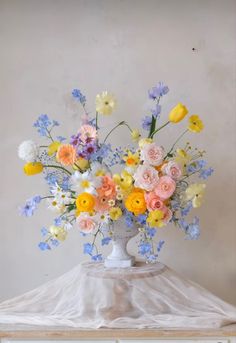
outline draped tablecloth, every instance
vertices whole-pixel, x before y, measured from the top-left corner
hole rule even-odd
[[[14,324],[37,325],[53,327],[57,326],[92,329],[104,328],[127,328],[184,329],[212,329],[221,328],[227,325],[236,324],[236,308],[215,296],[197,284],[185,279],[166,266],[160,263],[150,264],[138,263],[133,267],[125,269],[106,269],[102,263],[82,263],[63,275],[33,290],[22,295],[6,301],[0,304],[0,324]]]

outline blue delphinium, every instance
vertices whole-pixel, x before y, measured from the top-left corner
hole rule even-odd
[[[77,100],[84,106],[86,102],[86,98],[79,89],[73,89],[72,94],[73,97]]]
[[[41,248],[39,249],[43,251],[47,250],[51,250],[51,249],[50,245],[46,242],[40,242],[38,245],[38,247]]]
[[[207,162],[204,160],[197,160],[188,165],[186,169],[188,173],[193,173],[199,171],[206,166]]]
[[[98,262],[102,261],[103,257],[102,259],[102,254],[97,254],[92,256],[91,255],[92,260],[96,262]]]
[[[194,240],[198,239],[200,235],[199,218],[195,217],[194,216],[193,222],[189,224],[183,219],[182,218],[178,221],[181,228],[185,231],[186,235],[186,239],[193,240]]]
[[[148,92],[149,98],[154,100],[168,93],[169,91],[168,85],[167,87],[163,82],[159,82],[157,85],[157,86],[152,87]]]
[[[127,211],[125,211],[124,214],[125,218],[125,222],[128,228],[129,226],[129,228],[133,227],[134,223],[134,216],[131,212]]]
[[[147,215],[143,214],[141,214],[137,216],[136,219],[139,224],[144,225],[146,224]]]
[[[142,120],[142,127],[144,130],[148,130],[149,132],[151,125],[152,121],[152,117],[148,116],[145,116]]]
[[[146,229],[147,235],[151,238],[153,238],[155,236],[156,232],[156,228],[152,228],[148,227]]]
[[[37,208],[37,206],[41,201],[41,197],[38,195],[35,196],[27,200],[25,205],[22,207],[20,207],[20,215],[28,217],[33,216],[34,213]]]
[[[140,243],[139,248],[139,252],[141,255],[145,255],[149,254],[152,250],[152,246],[150,242],[144,241]]]
[[[192,202],[190,201],[186,204],[185,208],[181,209],[181,216],[184,217],[182,216],[187,216],[192,208]]]
[[[154,118],[159,118],[160,116],[161,110],[161,106],[159,104],[155,104],[155,106],[150,109],[151,113]]]
[[[102,246],[107,245],[110,243],[111,239],[110,237],[106,237],[101,240],[101,244]]]
[[[157,251],[160,252],[165,242],[164,240],[160,240],[157,245]]]

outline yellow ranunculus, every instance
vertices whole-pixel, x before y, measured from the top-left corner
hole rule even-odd
[[[183,104],[179,103],[173,108],[169,114],[169,121],[173,123],[177,123],[181,121],[187,115],[188,111],[188,110]]]
[[[41,173],[43,170],[43,164],[40,162],[29,162],[31,163],[26,163],[24,166],[24,170],[25,174],[29,176]]]
[[[151,138],[144,138],[140,139],[138,143],[140,148],[142,149],[146,144],[149,144],[153,142],[153,139]]]
[[[162,220],[164,216],[164,213],[160,210],[155,210],[150,212],[147,218],[147,222],[149,223],[150,227],[159,227],[159,228],[164,226],[164,224]]]
[[[133,141],[136,142],[138,141],[141,135],[140,134],[139,130],[135,129],[131,131],[131,136]]]
[[[204,127],[203,123],[199,117],[198,115],[192,115],[189,119],[189,123],[188,127],[189,131],[196,133],[198,133],[202,131]]]
[[[49,231],[53,237],[54,238],[58,240],[63,241],[66,239],[67,235],[67,231],[64,229],[60,227],[52,225],[51,227],[50,225]]]
[[[118,207],[114,207],[110,209],[109,214],[111,219],[115,221],[119,219],[122,215],[122,210]]]
[[[203,196],[205,191],[206,185],[204,184],[198,183],[200,184],[197,183],[189,185],[185,192],[186,196],[186,200],[189,201],[191,200],[194,208],[197,208],[201,206]]]
[[[131,175],[125,170],[123,170],[121,174],[114,174],[113,177],[114,182],[119,186],[121,191],[123,192],[127,192],[131,190],[133,186],[133,179]]]
[[[48,155],[51,156],[55,153],[56,153],[58,149],[61,144],[61,142],[57,141],[55,141],[51,143],[48,147]]]
[[[128,196],[125,202],[125,206],[127,210],[133,213],[137,216],[137,215],[142,214],[146,211],[146,204],[144,196],[144,191],[140,189],[134,189]]]
[[[78,158],[76,161],[75,165],[73,165],[73,169],[77,170],[79,169],[83,171],[88,169],[89,165],[89,164],[88,160],[87,160],[83,158]]]
[[[112,113],[116,106],[116,100],[114,96],[106,91],[105,91],[96,96],[96,112],[99,112],[97,113],[105,115],[109,115]]]
[[[95,203],[95,198],[93,195],[86,192],[84,192],[79,195],[76,200],[76,205],[78,212],[90,212],[94,209]]]

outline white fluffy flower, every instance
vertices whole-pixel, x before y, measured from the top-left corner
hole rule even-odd
[[[30,140],[29,140],[22,142],[18,148],[18,157],[27,162],[34,162],[37,158],[39,150],[39,148],[37,144]]]
[[[91,165],[91,175],[93,175],[95,177],[99,177],[107,175],[111,176],[111,172],[108,167],[104,164],[102,164],[98,162],[93,162]]]

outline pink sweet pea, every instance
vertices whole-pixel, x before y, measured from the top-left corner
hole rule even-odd
[[[169,162],[163,165],[161,169],[162,172],[167,175],[171,177],[172,179],[177,180],[181,177],[182,173],[181,169],[177,163],[173,161],[169,161]]]
[[[78,132],[80,135],[79,137],[82,142],[84,143],[88,143],[95,139],[96,139],[97,135],[97,131],[96,131],[95,127],[94,127],[90,125],[84,124],[86,125],[82,125]]]
[[[161,164],[163,160],[164,156],[164,151],[163,147],[159,146],[155,143],[151,143],[149,144],[145,144],[141,151],[141,159],[145,162],[143,163],[149,164],[155,166],[157,166]]]
[[[147,208],[149,211],[158,210],[162,210],[165,205],[164,204],[162,200],[157,196],[155,192],[148,192],[150,193],[145,193],[145,199],[147,207]]]
[[[141,188],[147,191],[152,191],[156,186],[158,182],[159,177],[158,176],[158,172],[153,167],[146,165],[140,165],[133,176],[135,181],[134,186],[140,188]]]
[[[176,187],[176,184],[174,180],[170,177],[166,175],[161,177],[160,178],[157,185],[154,190],[155,193],[163,200],[170,198],[174,192]]]
[[[166,206],[164,204],[164,208],[163,206],[162,210],[164,214],[164,215],[163,219],[162,219],[165,224],[167,224],[171,219],[173,215],[172,211]]]

